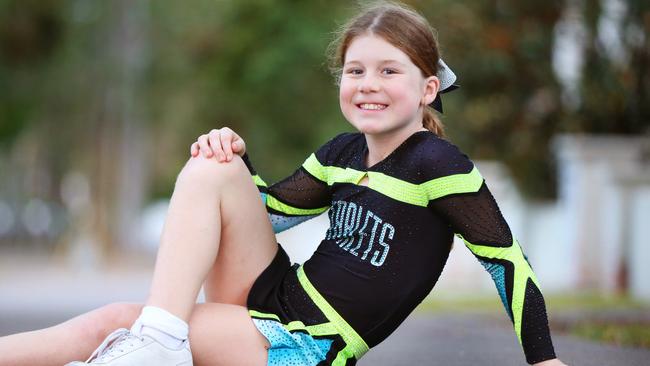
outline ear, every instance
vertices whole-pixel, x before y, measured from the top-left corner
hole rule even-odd
[[[425,79],[424,89],[424,93],[421,102],[424,105],[428,105],[434,101],[438,93],[440,86],[440,80],[435,76],[430,76]]]

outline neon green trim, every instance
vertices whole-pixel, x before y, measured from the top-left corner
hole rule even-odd
[[[514,268],[514,272],[511,308],[515,331],[521,344],[521,325],[523,313],[523,306],[525,295],[526,284],[529,278],[533,281],[538,288],[540,288],[539,283],[532,269],[525,258],[522,250],[517,240],[513,238],[513,244],[508,247],[491,247],[473,244],[464,239],[461,235],[457,234],[464,242],[467,247],[476,255],[488,258],[494,258],[508,261],[512,263]]]
[[[338,329],[330,322],[320,324],[308,326],[305,327],[306,331],[311,335],[316,336],[335,335],[339,335]]]
[[[483,182],[483,178],[476,167],[475,165],[470,173],[456,174],[434,179],[426,182],[421,185],[425,191],[429,201],[452,194],[475,192],[479,190]]]
[[[289,214],[296,215],[316,215],[321,213],[327,210],[329,206],[319,208],[311,209],[307,209],[297,208],[286,204],[280,201],[271,195],[267,195],[266,205],[271,208],[278,211]]]
[[[300,321],[293,321],[285,325],[285,327],[288,331],[303,330],[306,328],[305,324]]]
[[[358,334],[338,313],[322,296],[311,283],[305,274],[303,266],[300,266],[297,272],[298,278],[300,283],[311,299],[338,331],[346,343],[346,347],[337,355],[337,361],[341,357],[349,358],[354,357],[358,360],[367,352],[369,348],[365,341]],[[337,363],[332,364],[337,366]]]
[[[369,182],[367,187],[394,199],[403,202],[419,206],[426,207],[428,204],[427,196],[419,184],[414,184],[380,173],[368,171]]]
[[[312,336],[317,336],[338,335],[339,333],[335,326],[330,322],[315,325],[307,326],[301,321],[293,321],[287,324],[282,323],[279,318],[276,314],[269,313],[265,313],[253,310],[248,310],[250,316],[255,318],[262,319],[267,319],[274,320],[280,323],[286,330],[290,332],[298,330],[304,330]]]
[[[349,345],[348,345],[340,351],[335,359],[332,363],[332,366],[344,366],[347,362],[347,360],[353,357],[355,357],[354,354],[353,348]]]
[[[276,198],[270,194],[266,194],[266,205],[273,209],[287,214],[304,216],[305,215],[317,215],[327,210],[329,206],[311,209],[304,209],[291,206],[280,201]],[[258,186],[267,187],[267,184],[263,181],[259,175],[252,176],[254,183]]]
[[[293,321],[288,324],[283,326],[289,331],[304,330],[312,336],[338,335],[338,331],[333,324],[329,322],[315,325],[307,326],[300,321]]]
[[[275,314],[269,313],[265,313],[253,310],[248,310],[249,314],[251,317],[267,319],[271,319],[275,320],[279,322],[280,321],[279,317]]]
[[[330,166],[323,166],[317,159],[313,153],[302,166],[315,177],[331,186],[335,183],[349,183],[357,185],[367,174],[369,179],[368,188],[399,201],[423,207],[428,206],[428,201],[452,194],[475,192],[479,190],[483,182],[483,178],[475,165],[469,173],[456,174],[430,180],[420,184],[411,183],[382,173],[370,171],[366,172],[353,169]]]
[[[311,174],[323,182],[327,183],[330,186],[336,183],[347,183],[358,184],[361,179],[365,176],[366,172],[360,171],[350,168],[344,168],[332,166],[323,166],[317,159],[314,154],[311,154],[307,160],[303,163],[303,167]]]
[[[314,153],[312,153],[306,160],[303,164],[303,167],[311,174],[323,182],[327,182],[327,173],[324,166],[318,161]]]
[[[263,181],[259,175],[255,175],[253,176],[252,177],[254,182],[256,186],[268,187],[267,186],[267,184]]]
[[[367,172],[360,171],[350,168],[331,167],[327,167],[328,181],[328,185],[332,185],[335,183],[345,183],[358,184],[363,179]]]

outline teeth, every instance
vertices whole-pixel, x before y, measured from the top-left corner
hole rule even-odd
[[[386,106],[387,105],[366,103],[367,104],[360,104],[360,108],[366,110],[382,110],[386,108]]]

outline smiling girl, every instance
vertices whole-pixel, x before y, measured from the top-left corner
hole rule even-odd
[[[354,365],[367,351],[387,338],[426,296],[437,281],[448,257],[455,233],[491,274],[528,363],[539,365],[564,365],[555,356],[539,283],[477,168],[457,147],[443,138],[443,129],[430,106],[442,111],[440,94],[453,89],[456,77],[440,58],[438,46],[431,27],[419,14],[401,5],[383,3],[366,9],[348,23],[337,40],[333,62],[340,87],[340,107],[344,116],[358,132],[340,134],[321,146],[288,178],[269,186],[257,175],[248,158],[243,139],[229,128],[214,129],[191,146],[191,158],[178,176],[161,242],[147,305],[113,304],[52,328],[0,340],[0,360],[10,348],[14,357],[9,364],[54,364],[85,357],[105,338],[86,363],[76,362],[71,365],[249,365]],[[330,226],[313,256],[302,265],[292,265],[273,235],[329,210]],[[206,304],[194,304],[202,284],[206,295]],[[41,346],[37,358],[29,343]]]

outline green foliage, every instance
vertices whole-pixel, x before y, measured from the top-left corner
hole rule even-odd
[[[582,79],[582,90],[583,102],[575,113],[567,113],[566,118],[573,130],[584,132],[630,134],[648,133],[650,125],[650,104],[648,99],[650,92],[650,15],[650,5],[647,1],[629,0],[624,3],[628,8],[622,23],[622,37],[618,40],[622,53],[615,55],[628,60],[621,64],[606,53],[604,44],[598,37],[598,14],[606,10],[600,8],[600,2],[590,1],[586,3],[587,23],[589,27],[589,36],[586,45],[586,62]]]
[[[592,320],[594,321],[583,321],[573,326],[569,331],[572,335],[598,342],[602,342],[619,346],[628,347],[633,347],[650,349],[650,328],[649,324],[628,323],[624,322],[604,321]]]
[[[458,72],[461,89],[445,97],[445,120],[450,138],[475,159],[500,159],[508,164],[523,191],[529,195],[548,197],[554,194],[553,177],[550,163],[552,159],[547,148],[549,139],[558,129],[558,119],[561,112],[558,87],[551,68],[551,54],[553,27],[559,16],[562,3],[557,1],[546,2],[490,1],[486,2],[450,1],[431,5],[425,2],[418,2],[425,10],[426,16],[438,30],[443,54],[449,65]]]
[[[63,26],[59,6],[55,1],[15,1],[5,0],[0,2],[0,147],[6,145],[18,135],[23,128],[29,124],[40,109],[40,106],[47,97],[39,87],[43,71],[52,60],[52,55],[61,42],[61,35]]]
[[[0,152],[12,146],[21,134],[35,133],[45,150],[57,152],[49,163],[59,171],[92,161],[99,136],[119,137],[120,122],[107,117],[110,84],[123,76],[109,35],[118,32],[121,23],[115,21],[116,5],[144,7],[146,45],[142,50],[142,74],[138,76],[132,102],[142,106],[146,118],[140,118],[152,146],[153,196],[169,196],[176,173],[188,155],[189,145],[200,135],[215,127],[230,126],[244,137],[255,165],[270,182],[292,172],[318,145],[339,132],[351,129],[339,112],[336,86],[326,67],[325,52],[333,31],[355,10],[349,1],[227,0],[101,2],[97,0],[39,1],[0,0]],[[558,1],[440,1],[407,0],[437,27],[445,61],[458,73],[461,90],[444,96],[445,120],[450,138],[474,159],[500,159],[508,163],[524,191],[533,197],[553,197],[554,178],[548,142],[555,133],[565,131],[640,133],[647,128],[650,115],[648,99],[649,71],[648,3],[641,0],[628,0],[627,23],[635,25],[643,37],[641,44],[626,40],[630,54],[628,67],[613,66],[593,38],[600,14],[600,1],[585,1],[584,14],[590,33],[582,82],[583,102],[575,112],[562,106],[561,92],[551,68],[553,30],[565,3]]]

